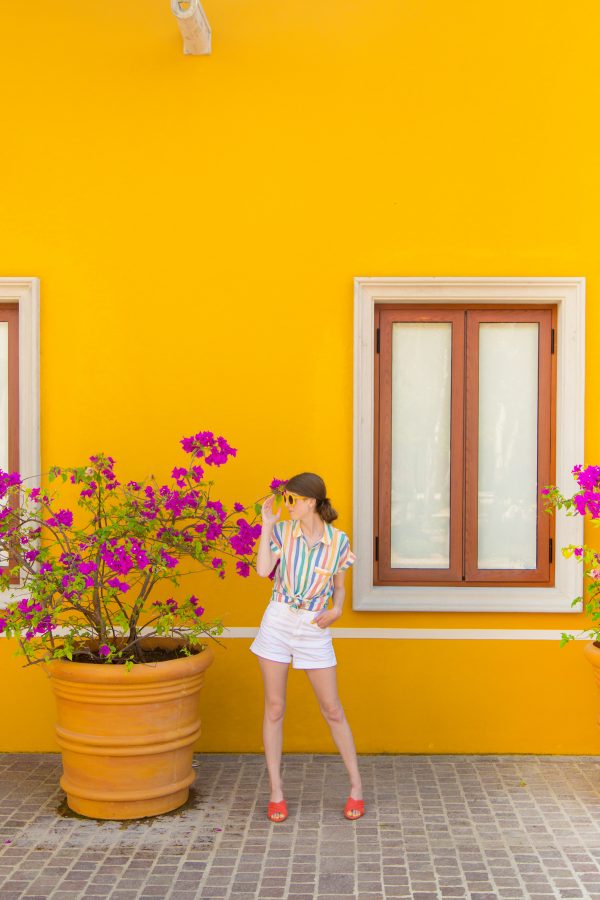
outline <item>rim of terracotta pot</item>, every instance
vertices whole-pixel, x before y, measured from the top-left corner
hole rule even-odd
[[[600,646],[595,645],[594,641],[590,640],[584,645],[584,652],[589,659],[592,664],[600,666]]]
[[[193,650],[192,655],[158,662],[136,663],[128,672],[124,664],[102,664],[70,661],[66,659],[51,659],[42,664],[50,676],[56,676],[62,679],[81,682],[108,683],[115,681],[123,681],[133,683],[163,680],[168,677],[181,678],[206,668],[214,661],[214,654],[210,646],[204,644],[202,650]],[[185,644],[185,640],[167,637],[147,637],[140,641],[141,646],[148,648],[159,647],[169,649]],[[89,640],[83,644],[91,649],[97,648],[99,640]]]

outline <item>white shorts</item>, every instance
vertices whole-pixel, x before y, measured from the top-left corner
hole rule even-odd
[[[302,609],[295,609],[281,601],[270,601],[263,615],[258,633],[250,647],[251,651],[259,656],[270,660],[288,663],[293,660],[293,668],[298,669],[324,668],[336,665],[337,661],[333,648],[330,626],[324,628],[312,622],[318,612]]]

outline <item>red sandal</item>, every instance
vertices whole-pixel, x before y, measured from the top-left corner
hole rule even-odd
[[[282,800],[277,802],[273,801],[269,801],[268,805],[267,816],[272,822],[280,823],[284,821],[288,816],[286,801]],[[283,813],[283,816],[277,818],[273,818],[273,813]]]
[[[364,815],[365,811],[364,806],[364,799],[356,800],[350,796],[347,800],[344,809],[344,816],[351,821],[359,818]],[[350,815],[350,811],[358,811],[358,815]]]

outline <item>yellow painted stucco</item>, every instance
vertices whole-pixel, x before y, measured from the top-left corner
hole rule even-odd
[[[336,523],[352,537],[353,277],[358,276],[586,276],[587,284],[586,464],[600,461],[600,437],[594,407],[600,376],[594,345],[600,316],[598,230],[600,208],[598,3],[586,0],[571,6],[557,0],[496,5],[436,0],[205,1],[214,39],[210,57],[186,57],[168,0],[1,4],[0,275],[41,278],[41,464],[79,465],[94,451],[110,452],[122,477],[165,476],[179,459],[179,438],[204,428],[225,436],[239,453],[215,478],[223,501],[250,500],[265,493],[271,479],[307,469],[321,473],[340,516]],[[359,752],[599,753],[598,702],[581,641],[565,648],[548,641],[338,640],[339,686]],[[262,686],[250,639],[229,639],[206,676],[200,750],[261,751]],[[52,696],[40,668],[22,668],[7,640],[0,640],[0,671],[4,686],[0,750],[54,751]],[[349,574],[343,627],[560,629],[579,626],[582,618],[568,615],[354,612]],[[208,613],[233,626],[257,626],[269,596],[270,581],[232,575],[223,583],[204,575],[195,584]],[[284,751],[336,751],[304,674],[291,671]]]

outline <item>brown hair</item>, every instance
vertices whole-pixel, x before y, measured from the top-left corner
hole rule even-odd
[[[287,481],[285,485],[285,489],[302,496],[316,499],[316,503],[315,510],[324,522],[331,523],[338,517],[337,511],[333,508],[329,499],[326,495],[326,489],[325,484],[322,478],[314,473],[305,472],[294,476]]]

